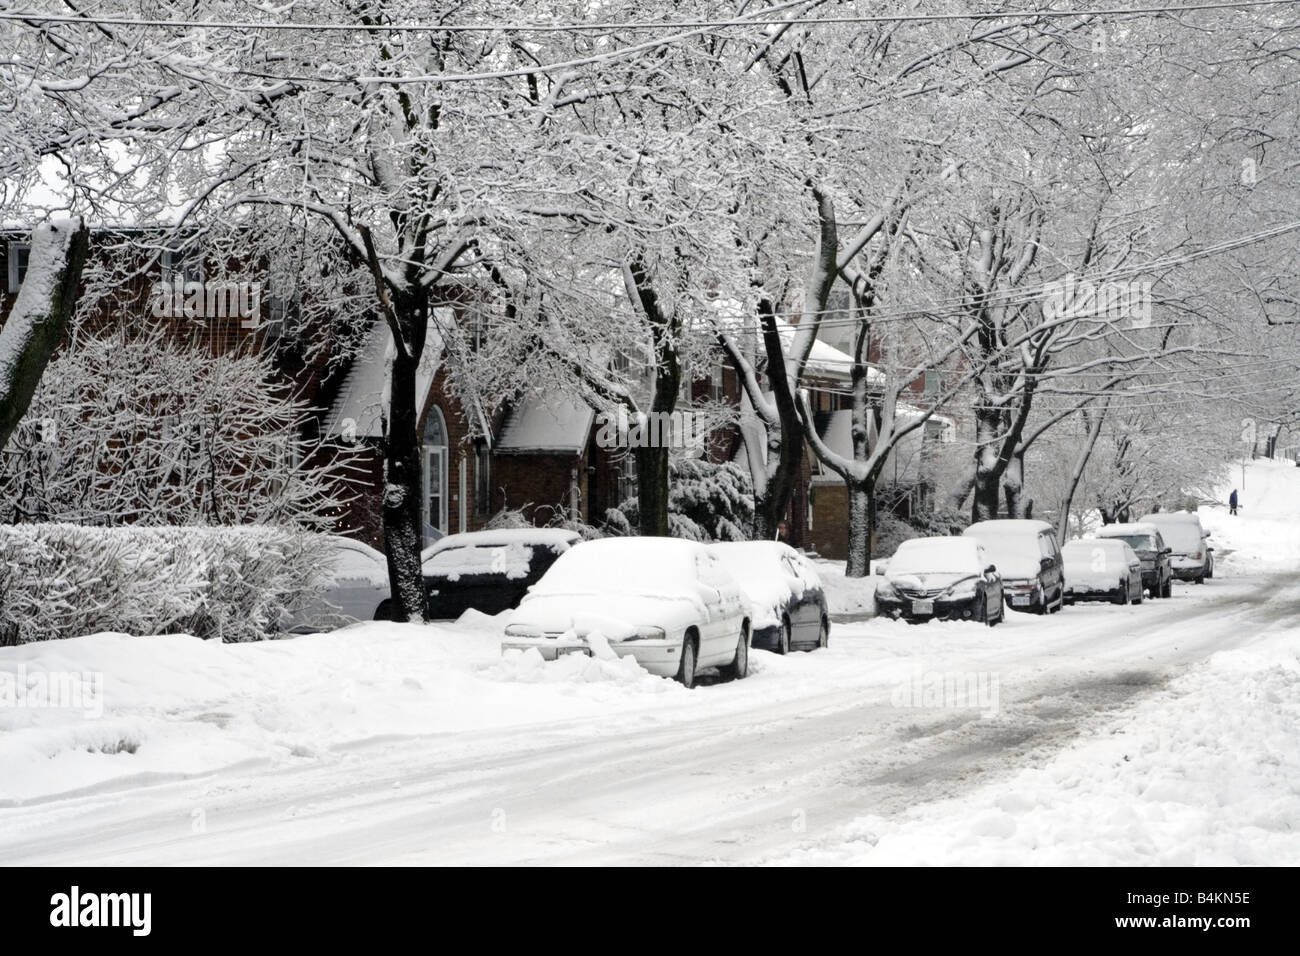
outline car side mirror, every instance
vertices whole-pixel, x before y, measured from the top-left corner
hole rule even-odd
[[[989,574],[996,573],[996,567],[994,564],[990,564],[984,569],[984,573]]]
[[[1043,570],[1050,570],[1055,564],[1054,559],[1050,557],[1043,557],[1040,562],[1040,565]]]
[[[1167,547],[1158,552],[1162,555],[1168,555],[1172,553],[1172,549]]]

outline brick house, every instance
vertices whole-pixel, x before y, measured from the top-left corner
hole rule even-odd
[[[502,510],[518,510],[536,524],[572,517],[595,524],[635,491],[632,456],[598,444],[596,414],[582,402],[559,392],[516,395],[492,412],[464,407],[451,390],[441,342],[433,322],[417,382],[424,469],[422,508],[426,538],[480,529]],[[178,332],[215,354],[248,347],[274,350],[276,370],[318,411],[313,432],[356,445],[361,469],[357,496],[338,519],[338,531],[377,545],[381,539],[382,452],[385,366],[389,337],[386,325],[377,321],[350,362],[334,369],[322,358],[306,359],[294,345],[294,305],[266,295],[256,322],[230,316],[176,319]],[[842,482],[807,449],[786,520],[789,542],[840,559],[847,551],[847,502]],[[846,436],[850,355],[820,340],[811,353],[805,380],[822,435],[836,448]],[[148,310],[158,282],[202,278],[202,255],[192,250],[165,251],[150,271],[146,254],[131,280],[114,291],[114,303],[99,309],[101,322],[120,321]],[[682,399],[739,405],[741,389],[734,373],[720,362],[686,377]],[[27,235],[16,230],[0,234],[0,324],[11,308],[26,267]],[[742,455],[739,431],[728,425],[711,434],[704,454],[715,463]],[[452,309],[442,309],[437,320],[443,323],[458,321]],[[793,335],[793,326],[785,325],[783,335]]]

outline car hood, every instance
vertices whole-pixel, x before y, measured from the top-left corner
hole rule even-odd
[[[638,627],[654,626],[663,628],[669,633],[701,620],[705,612],[702,603],[685,596],[591,595],[529,595],[511,615],[510,627],[520,626],[546,633],[574,632],[581,636],[597,630],[609,640],[621,640],[633,635]]]
[[[979,577],[972,573],[959,573],[945,572],[937,573],[887,575],[886,580],[897,588],[926,591],[945,590],[960,581]]]

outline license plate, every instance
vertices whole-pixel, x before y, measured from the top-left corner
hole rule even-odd
[[[1030,604],[1030,595],[1013,595],[1010,602],[1014,605],[1026,606]]]
[[[556,650],[556,657],[571,654],[579,654],[589,656],[591,653],[589,648],[581,647],[558,647]]]
[[[927,600],[914,600],[912,603],[912,611],[914,615],[931,615],[934,611],[934,605],[933,601]]]

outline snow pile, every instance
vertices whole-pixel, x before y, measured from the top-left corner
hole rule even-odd
[[[1300,865],[1300,747],[1300,638],[1293,621],[1248,648],[1219,653],[1100,732],[1073,745],[1040,768],[1024,770],[1006,782],[978,790],[965,798],[915,806],[897,818],[863,817],[845,829],[841,845],[800,850],[781,862],[800,864],[928,865]]]
[[[368,622],[328,633],[281,641],[227,644],[180,635],[144,637],[107,633],[61,641],[0,648],[0,805],[103,786],[209,773],[250,761],[280,763],[302,759],[329,759],[337,747],[381,737],[457,733],[582,719],[596,722],[676,693],[689,700],[690,692],[671,681],[648,674],[631,659],[573,656],[545,664],[537,653],[500,656],[500,616],[471,615],[457,628]]]
[[[875,597],[876,585],[881,578],[873,574],[860,578],[849,578],[844,575],[846,563],[842,561],[818,560],[814,562],[820,577],[829,612],[834,615],[870,615],[875,613]]]

